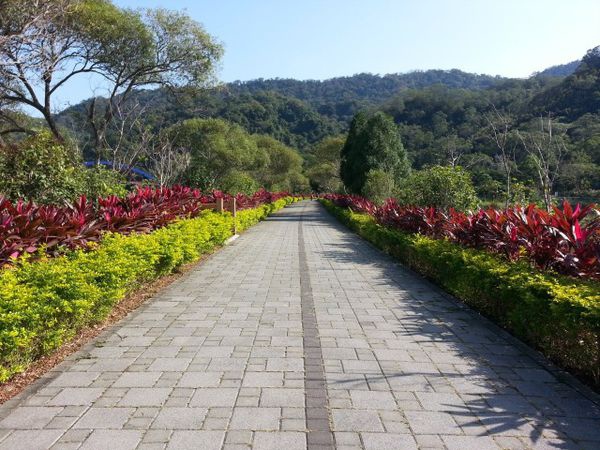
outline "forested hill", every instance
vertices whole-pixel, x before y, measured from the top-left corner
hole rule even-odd
[[[588,52],[576,70],[559,84],[537,94],[534,103],[540,111],[547,110],[552,111],[568,120],[572,121],[585,114],[600,114],[600,46]]]
[[[229,83],[226,88],[233,93],[254,93],[264,91],[270,91],[305,101],[320,113],[340,121],[349,121],[356,111],[356,107],[380,104],[405,89],[418,89],[438,84],[451,88],[477,89],[490,87],[504,79],[501,77],[468,73],[454,69],[452,70],[437,70],[417,71],[401,74],[376,75],[367,73],[363,73],[345,77],[338,77],[325,80],[263,79]]]
[[[450,88],[481,89],[490,87],[506,79],[494,76],[473,74],[455,70],[440,70],[417,71],[404,74],[373,75],[365,73],[347,77],[341,77],[320,81],[314,80],[274,79],[227,83],[197,96],[178,95],[175,99],[162,89],[140,91],[133,96],[133,101],[144,107],[144,119],[149,126],[164,127],[192,117],[220,117],[243,126],[251,133],[268,134],[285,143],[302,150],[325,137],[346,131],[351,118],[360,110],[377,106],[406,89],[418,89],[434,85],[442,85]],[[88,100],[66,109],[59,114],[58,121],[78,133],[85,128],[86,111],[90,101]]]
[[[547,111],[572,121],[586,113],[596,114],[598,107],[598,84],[600,68],[592,52],[583,59],[573,74],[565,78],[551,75],[569,72],[575,63],[554,67],[526,79],[514,79],[466,73],[459,70],[437,70],[385,75],[361,74],[324,80],[263,79],[225,84],[196,95],[181,94],[175,97],[165,90],[145,90],[135,93],[131,100],[143,108],[143,123],[155,129],[167,127],[183,120],[195,117],[218,117],[240,125],[251,133],[266,134],[302,151],[308,150],[312,145],[326,137],[346,132],[353,116],[359,111],[367,109],[384,109],[394,117],[398,124],[423,127],[416,135],[407,129],[403,129],[403,138],[407,144],[416,146],[413,150],[440,144],[436,139],[448,133],[456,133],[470,141],[475,138],[466,135],[483,126],[484,117],[491,105],[517,115],[519,121],[525,121]],[[89,100],[59,113],[59,122],[72,130],[85,143],[86,117]],[[415,160],[421,160],[422,152]]]
[[[573,74],[581,63],[581,60],[576,60],[569,63],[558,65],[552,66],[542,71],[535,74],[535,75],[540,76],[565,77]]]

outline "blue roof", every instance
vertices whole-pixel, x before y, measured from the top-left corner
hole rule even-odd
[[[154,180],[155,178],[153,175],[139,168],[125,165],[118,165],[116,168],[117,170],[125,172],[130,172],[149,180]],[[114,169],[112,161],[102,160],[98,162],[96,161],[85,161],[84,164],[87,167],[92,167],[99,164],[105,166],[110,167]]]

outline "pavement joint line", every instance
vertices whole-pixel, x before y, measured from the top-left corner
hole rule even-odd
[[[335,449],[331,426],[323,363],[323,357],[320,338],[317,324],[315,308],[305,247],[303,227],[304,218],[303,207],[298,226],[298,239],[301,303],[301,317],[303,334],[306,416],[307,440],[307,450],[316,449]]]

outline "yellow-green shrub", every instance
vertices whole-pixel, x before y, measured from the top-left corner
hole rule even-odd
[[[220,214],[205,210],[199,217],[177,221],[148,234],[106,234],[100,243],[90,249],[75,251],[64,256],[33,261],[22,260],[14,266],[3,269],[0,274],[0,381],[5,381],[12,375],[23,370],[35,359],[59,347],[85,326],[102,321],[109,313],[115,304],[141,284],[172,272],[182,265],[199,259],[202,255],[223,244],[232,234],[233,218],[229,213]],[[240,211],[238,215],[238,230],[243,230],[263,219],[269,214],[296,200],[290,197],[258,208]]]
[[[600,284],[536,270],[525,262],[509,262],[487,252],[463,247],[446,240],[435,239],[416,234],[409,234],[381,226],[369,215],[355,213],[346,208],[340,208],[327,201],[322,201],[325,207],[342,222],[365,239],[411,268],[427,277],[455,296],[495,321],[515,335],[537,348],[559,365],[580,375],[595,385],[600,387]]]

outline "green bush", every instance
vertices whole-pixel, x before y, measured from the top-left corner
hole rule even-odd
[[[465,248],[445,240],[434,239],[416,234],[407,234],[378,225],[371,216],[355,213],[347,209],[334,206],[331,202],[322,201],[326,208],[343,223],[380,249],[393,256],[409,267],[420,273],[517,336],[540,350],[559,365],[576,373],[600,387],[600,284],[537,271],[525,262],[509,262],[487,252]]]
[[[259,190],[260,186],[258,182],[248,173],[238,170],[233,170],[223,177],[223,178],[219,185],[219,189],[230,194],[234,195],[238,193],[242,193],[250,195]]]
[[[68,146],[57,142],[49,131],[43,131],[18,143],[8,145],[0,148],[0,192],[14,201],[21,198],[30,199],[43,203],[59,203],[67,199],[73,199],[78,193],[80,183],[79,176],[80,169],[73,163],[78,161],[78,156],[74,150]]]
[[[233,219],[231,215],[205,211],[197,218],[180,220],[148,234],[106,234],[100,243],[89,249],[75,251],[60,257],[32,261],[22,260],[17,265],[0,270],[0,382],[23,370],[35,359],[59,347],[85,326],[102,321],[119,301],[142,284],[172,272],[182,265],[191,262],[225,242],[232,235]],[[295,199],[287,198],[253,209],[240,211],[237,217],[238,230],[244,230]]]
[[[82,163],[78,151],[67,144],[57,142],[50,132],[43,131],[20,142],[0,147],[0,193],[13,200],[24,199],[33,200],[39,203],[53,203],[60,204],[67,200],[73,200],[82,194],[90,198],[104,197],[110,195],[124,196],[127,192],[125,178],[117,172],[100,167],[87,169]]]
[[[120,173],[116,171],[107,169],[102,166],[93,167],[88,169],[82,166],[78,174],[79,183],[80,183],[77,194],[82,194],[91,199],[95,199],[99,197],[106,197],[110,195],[114,195],[119,197],[123,197],[127,195],[128,191],[126,187],[126,178]]]
[[[363,187],[363,193],[366,198],[378,205],[383,204],[386,200],[394,195],[395,189],[395,182],[392,175],[382,170],[370,170],[367,174],[365,183]]]
[[[396,196],[399,203],[420,206],[434,206],[445,209],[452,208],[462,210],[475,209],[478,201],[470,174],[461,168],[457,167],[434,166],[423,170],[414,172],[399,186],[399,191]]]

